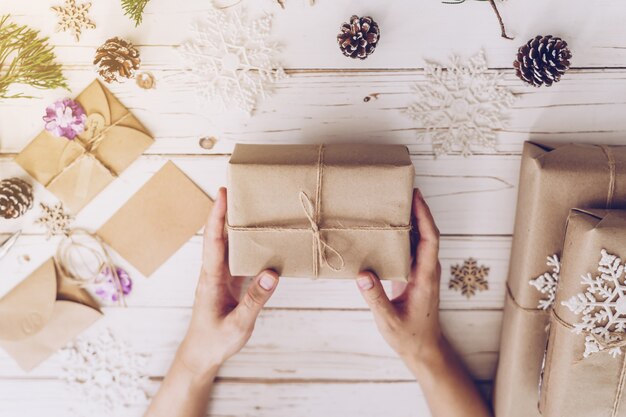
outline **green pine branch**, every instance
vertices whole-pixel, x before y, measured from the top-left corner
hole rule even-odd
[[[149,1],[150,0],[121,0],[123,10],[125,15],[129,16],[131,19],[135,21],[135,26],[139,26],[142,22],[143,14],[144,9]]]
[[[8,22],[9,15],[0,16],[0,98],[23,98],[30,97],[19,93],[12,95],[7,95],[10,84],[23,84],[42,89],[64,88],[69,89],[60,64],[54,62],[56,58],[52,46],[48,44],[48,37],[39,37],[39,32],[25,25]]]

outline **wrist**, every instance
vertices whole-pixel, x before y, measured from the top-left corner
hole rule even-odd
[[[180,362],[187,370],[189,372],[200,378],[214,378],[220,368],[225,361],[216,355],[213,355],[199,347],[194,345],[191,341],[185,339],[181,344],[176,354],[176,361]]]
[[[407,366],[419,381],[423,381],[428,380],[441,371],[442,367],[445,366],[446,358],[446,350],[447,342],[441,334],[431,342],[424,344],[416,351],[401,356],[401,358]]]

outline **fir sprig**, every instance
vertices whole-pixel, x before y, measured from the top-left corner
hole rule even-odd
[[[501,37],[506,38],[504,39],[512,40],[513,38],[507,35],[505,26],[503,20],[495,2],[495,0],[476,0],[479,1],[488,1],[492,7],[498,19],[500,25],[501,31]],[[442,3],[449,4],[460,4],[465,2],[467,0],[447,0]]]
[[[68,88],[67,82],[62,72],[60,64],[54,62],[56,58],[52,46],[48,44],[48,37],[39,37],[39,32],[25,25],[8,22],[9,15],[0,17],[0,98],[25,98],[30,97],[20,93],[8,95],[9,86],[14,83],[28,85],[41,89]]]
[[[125,15],[129,16],[131,19],[135,21],[135,26],[139,26],[142,22],[143,14],[144,9],[149,1],[150,0],[121,0],[122,6]]]

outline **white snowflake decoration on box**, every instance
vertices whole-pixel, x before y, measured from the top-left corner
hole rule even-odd
[[[269,40],[271,31],[272,15],[265,15],[257,19],[248,18],[245,9],[229,8],[224,10],[213,9],[209,10],[205,20],[199,24],[194,25],[192,29],[193,38],[181,46],[181,53],[188,67],[191,81],[198,94],[211,104],[216,104],[223,110],[233,107],[239,108],[251,115],[258,99],[267,97],[271,91],[275,82],[286,77],[285,71],[276,60],[276,55],[280,45]]]
[[[603,248],[598,266],[599,275],[593,277],[591,273],[582,276],[581,284],[587,285],[586,292],[578,294],[561,303],[576,314],[582,314],[581,322],[575,324],[573,330],[577,334],[586,334],[584,358],[594,353],[606,350],[614,357],[622,353],[621,347],[614,344],[623,340],[623,335],[617,334],[626,332],[626,284],[624,274],[624,265],[621,259],[615,255],[610,254]]]
[[[78,338],[60,351],[63,363],[63,373],[62,377],[81,401],[76,404],[73,411],[79,415],[87,415],[94,416],[105,415],[109,416],[114,415],[124,407],[136,404],[145,404],[149,398],[149,377],[144,374],[148,360],[148,356],[134,351],[128,342],[121,340],[111,329],[107,329],[93,338]]]
[[[529,281],[530,284],[543,294],[548,296],[538,301],[538,308],[540,309],[547,310],[552,307],[555,300],[557,286],[560,276],[560,262],[557,254],[547,257],[547,265],[551,268],[551,272],[547,272],[534,279]]]
[[[414,85],[416,100],[406,110],[407,115],[421,124],[426,132],[420,134],[420,139],[430,139],[436,156],[458,151],[464,156],[472,155],[476,147],[495,149],[496,130],[501,129],[506,118],[505,112],[513,104],[515,97],[511,90],[500,84],[504,74],[498,71],[489,71],[484,52],[481,51],[464,63],[459,56],[453,56],[449,65],[445,66],[434,63],[428,63],[425,68],[426,82]]]

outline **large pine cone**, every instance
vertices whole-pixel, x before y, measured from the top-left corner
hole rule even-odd
[[[537,36],[519,48],[516,61],[513,64],[516,71],[516,75],[525,82],[534,86],[539,87],[543,85],[550,86],[554,83],[559,81],[561,77],[570,67],[570,61],[572,54],[567,46],[567,42],[558,37],[549,36]]]
[[[21,216],[33,206],[33,191],[31,185],[23,180],[18,178],[11,178],[0,181],[0,217],[7,219],[14,219]]]
[[[353,58],[364,59],[373,53],[380,38],[380,33],[378,25],[371,17],[360,17],[353,15],[348,22],[343,23],[341,27],[341,31],[337,36],[337,40],[341,50],[345,56]]]
[[[134,77],[135,71],[138,70],[141,62],[138,50],[129,42],[118,37],[114,37],[106,41],[103,45],[98,48],[94,59],[94,63],[98,68],[99,75],[108,83],[121,81],[125,79]]]

